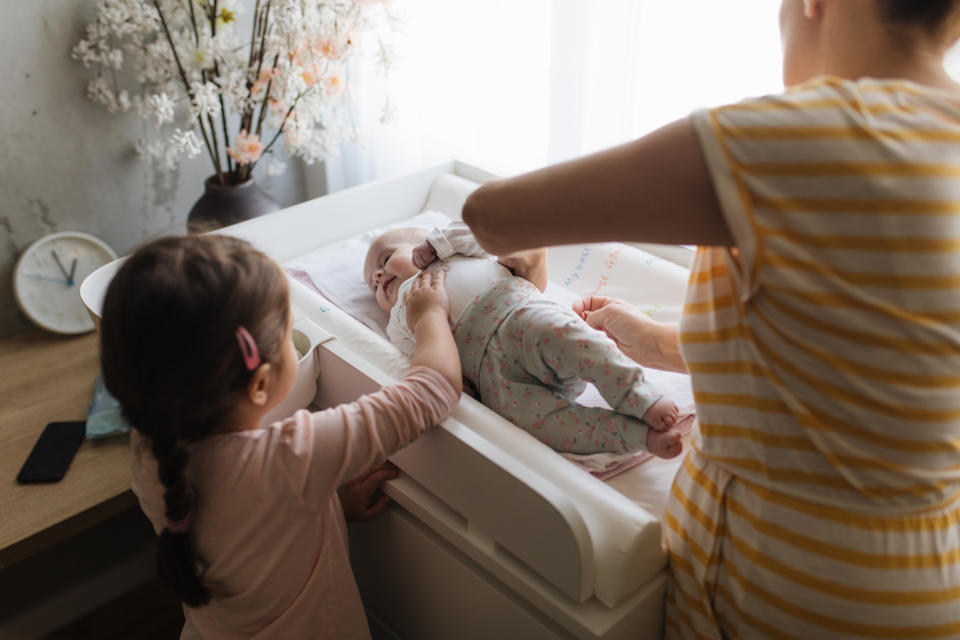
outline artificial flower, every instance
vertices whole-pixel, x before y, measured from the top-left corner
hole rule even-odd
[[[241,165],[254,163],[258,161],[263,153],[264,147],[257,134],[248,134],[246,130],[243,130],[235,136],[233,146],[227,148],[228,155]]]
[[[207,152],[222,183],[245,181],[266,153],[271,160],[263,169],[271,175],[282,169],[283,163],[273,160],[274,145],[281,144],[288,153],[310,163],[336,151],[341,141],[356,136],[355,127],[344,111],[347,104],[345,64],[361,50],[360,43],[371,39],[378,45],[370,49],[382,70],[389,69],[390,51],[382,36],[393,22],[382,1],[360,0],[219,0],[101,0],[81,39],[72,49],[71,56],[96,73],[87,86],[87,96],[113,113],[126,112],[134,105],[137,114],[155,126],[157,140],[143,139],[136,144],[138,154],[171,169],[182,159]],[[253,7],[251,31],[240,34],[238,17],[246,7]],[[131,92],[120,84],[133,81],[140,86]]]

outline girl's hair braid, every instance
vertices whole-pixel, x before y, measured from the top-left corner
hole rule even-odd
[[[227,425],[232,410],[254,373],[246,368],[235,334],[238,327],[245,327],[255,340],[262,361],[280,365],[289,317],[288,284],[278,265],[244,241],[223,235],[169,237],[146,244],[132,255],[113,278],[105,299],[101,324],[101,361],[105,386],[119,401],[124,415],[133,427],[149,439],[163,489],[167,522],[191,522],[198,499],[187,473],[189,458],[188,445]],[[164,528],[158,541],[157,563],[159,576],[188,606],[202,606],[211,599],[198,567],[203,565],[192,526],[185,524],[185,530]]]

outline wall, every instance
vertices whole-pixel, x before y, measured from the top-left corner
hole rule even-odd
[[[36,239],[54,231],[79,230],[101,237],[121,256],[145,240],[164,234],[183,232],[187,213],[202,191],[202,182],[213,170],[206,154],[188,161],[171,173],[155,169],[134,154],[133,145],[144,125],[135,113],[112,115],[85,98],[85,86],[93,74],[69,55],[93,15],[97,0],[2,0],[3,18],[0,22],[0,59],[4,59],[4,82],[0,84],[0,301],[0,338],[27,329],[30,325],[16,305],[12,291],[12,269],[20,252]],[[259,183],[284,206],[304,200],[303,174],[300,165],[287,159],[287,173],[275,178],[258,177]]]

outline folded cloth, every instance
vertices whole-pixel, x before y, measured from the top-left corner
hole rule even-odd
[[[612,453],[604,452],[592,454],[575,454],[560,452],[562,456],[602,480],[606,480],[641,464],[654,457],[650,452]],[[685,441],[688,441],[688,437],[692,431],[696,416],[694,405],[679,409],[678,419],[673,428],[680,431]]]
[[[107,391],[103,383],[102,375],[98,375],[95,382],[93,396],[88,411],[86,423],[86,437],[93,439],[101,438],[128,433],[131,428],[122,416],[118,401]]]

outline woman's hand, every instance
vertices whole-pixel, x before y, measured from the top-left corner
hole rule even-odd
[[[436,260],[437,256],[436,249],[426,240],[415,247],[412,252],[412,259],[414,266],[418,269],[422,270]]]
[[[669,371],[686,373],[686,368],[679,352],[677,329],[675,324],[661,323],[655,321],[632,305],[622,300],[600,296],[591,296],[573,302],[573,309],[579,315],[592,327],[604,331],[627,356],[644,366]]]
[[[339,496],[345,519],[349,521],[363,521],[368,520],[384,512],[391,502],[390,498],[382,492],[382,483],[397,477],[398,471],[396,466],[388,461],[369,469],[356,478],[345,483],[341,489]]]

